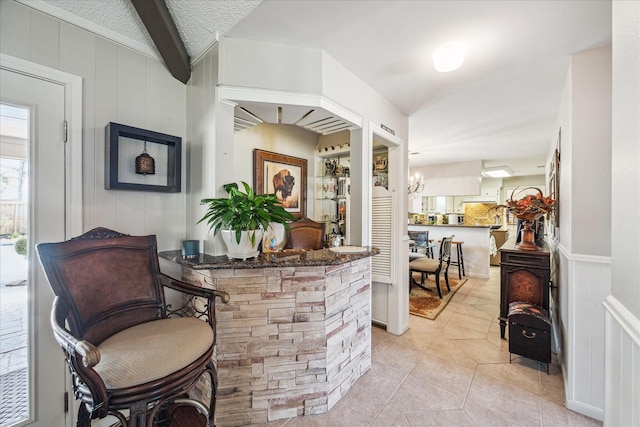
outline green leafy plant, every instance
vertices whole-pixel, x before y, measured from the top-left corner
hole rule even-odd
[[[249,231],[261,228],[266,231],[270,222],[282,223],[288,230],[288,221],[295,220],[294,216],[285,210],[275,194],[257,195],[246,182],[242,182],[244,193],[236,183],[225,184],[223,188],[229,193],[229,198],[218,198],[214,199],[208,198],[201,200],[201,205],[208,205],[207,212],[197,223],[206,222],[215,235],[222,228],[235,231],[236,243],[240,243],[242,231]],[[255,233],[251,233],[251,242],[255,245]]]
[[[15,250],[19,255],[26,256],[27,254],[28,245],[28,241],[26,236],[21,236],[23,237],[18,238],[14,245]]]

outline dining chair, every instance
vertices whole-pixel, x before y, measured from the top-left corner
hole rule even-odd
[[[409,254],[411,260],[419,258],[423,254],[433,259],[433,253],[432,248],[433,244],[429,242],[429,230],[425,231],[408,231],[409,240],[414,241],[410,247],[411,253]]]
[[[217,374],[212,358],[215,341],[215,298],[229,302],[227,293],[195,286],[172,278],[160,272],[155,236],[130,236],[104,228],[96,228],[80,236],[64,242],[37,244],[36,249],[48,281],[55,295],[51,316],[54,337],[61,347],[70,370],[75,396],[80,401],[76,426],[89,427],[92,419],[113,415],[125,426],[144,426],[167,425],[175,408],[184,404],[194,406],[207,417],[207,425],[213,424],[217,384]],[[174,308],[165,301],[165,287],[182,293],[185,306]],[[208,377],[208,386],[201,390],[209,402],[186,397],[203,376]]]
[[[440,244],[439,255],[438,259],[434,259],[426,257],[422,257],[414,260],[409,263],[409,281],[410,291],[414,285],[426,290],[432,291],[425,286],[425,280],[430,273],[435,275],[436,288],[440,299],[443,297],[440,285],[440,274],[443,273],[448,292],[451,291],[449,283],[448,273],[451,257],[451,244],[453,236],[450,237],[443,238]],[[414,272],[421,273],[421,279],[420,283],[416,282],[413,276]]]
[[[303,219],[289,223],[289,230],[287,234],[287,242],[285,247],[289,249],[300,249],[317,250],[323,248],[325,232],[325,224],[320,222],[313,221],[307,218],[303,218]]]

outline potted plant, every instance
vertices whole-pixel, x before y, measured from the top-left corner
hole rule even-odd
[[[255,257],[259,254],[258,246],[262,238],[264,230],[268,228],[270,222],[281,223],[288,229],[288,221],[295,220],[294,216],[284,209],[275,194],[257,195],[246,182],[242,182],[244,193],[235,182],[222,186],[229,195],[229,198],[201,199],[201,205],[208,205],[207,212],[197,223],[206,222],[215,235],[220,231],[228,250],[229,258],[245,259]]]
[[[28,246],[28,241],[26,236],[22,235],[16,240],[16,241],[14,245],[15,251],[20,255],[21,255],[26,258],[27,254]]]

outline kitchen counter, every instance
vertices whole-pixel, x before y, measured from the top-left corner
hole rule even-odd
[[[444,237],[454,236],[452,241],[460,241],[464,242],[462,248],[466,275],[475,277],[488,278],[490,270],[489,260],[490,256],[490,232],[496,227],[501,227],[498,225],[479,225],[475,226],[467,225],[431,225],[411,224],[407,227],[409,231],[429,231],[429,239],[436,241],[440,240]],[[452,267],[449,271],[450,277],[457,277],[457,272]],[[455,244],[452,250],[454,260],[455,258]],[[437,249],[433,252],[437,253]]]

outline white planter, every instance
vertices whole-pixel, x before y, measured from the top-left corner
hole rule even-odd
[[[245,260],[248,258],[254,258],[258,256],[260,252],[258,248],[263,236],[263,231],[260,229],[257,230],[247,231],[242,231],[240,243],[237,243],[234,230],[221,230],[221,235],[223,240],[227,247],[228,252],[227,257],[232,258]],[[255,244],[251,245],[251,233],[255,233]]]

